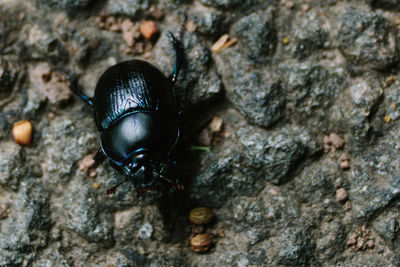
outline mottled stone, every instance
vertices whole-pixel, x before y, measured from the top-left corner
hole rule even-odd
[[[62,179],[68,179],[77,167],[78,166],[73,165],[90,152],[97,149],[98,145],[97,140],[97,134],[91,118],[86,118],[86,122],[81,121],[78,123],[73,121],[69,118],[60,116],[52,120],[49,127],[45,128],[42,133],[43,143],[46,147],[44,159],[44,167],[46,171]],[[83,125],[93,125],[91,128]]]
[[[11,47],[19,38],[20,30],[22,25],[21,21],[18,17],[20,12],[18,8],[13,9],[7,8],[2,5],[0,8],[0,55],[4,54],[13,50]]]
[[[227,97],[246,118],[250,122],[264,127],[268,127],[279,120],[283,115],[283,111],[285,104],[285,97],[282,93],[282,88],[279,78],[276,73],[272,72],[252,69],[248,60],[245,56],[235,49],[229,49],[216,58],[218,70],[222,77],[226,90]]]
[[[110,15],[122,15],[132,17],[136,17],[143,14],[144,11],[150,8],[151,4],[155,3],[157,1],[151,0],[109,0],[111,1],[107,1],[107,3],[103,8],[103,12]]]
[[[397,210],[394,210],[394,212],[390,211],[378,217],[373,223],[373,227],[376,232],[392,247],[395,249],[400,250],[400,239],[399,241],[400,233],[400,226],[399,222],[400,218],[397,212]]]
[[[6,188],[16,189],[19,183],[19,179],[23,178],[26,173],[26,169],[24,167],[26,161],[20,145],[17,144],[13,141],[9,141],[7,142],[3,142],[0,148],[0,185]]]
[[[301,266],[307,263],[310,256],[310,252],[308,249],[310,245],[309,243],[310,241],[309,237],[304,233],[295,228],[288,228],[283,230],[279,236],[278,236],[276,241],[278,249],[277,260],[279,264]]]
[[[295,67],[283,68],[279,70],[285,80],[285,84],[283,86],[287,93],[287,106],[288,114],[292,120],[299,122],[303,125],[307,123],[315,126],[320,129],[326,129],[329,123],[327,119],[330,114],[326,111],[335,103],[336,99],[344,89],[344,78],[338,73],[329,70],[319,65],[310,66],[309,64],[302,64]]]
[[[277,132],[271,132],[268,134],[254,128],[247,127],[239,130],[237,134],[240,142],[242,144],[246,159],[253,168],[257,169],[259,173],[265,180],[275,184],[280,184],[290,179],[287,175],[289,172],[302,157],[305,153],[306,149],[304,144],[294,136],[285,130]]]
[[[317,12],[310,12],[305,16],[296,21],[295,20],[294,28],[290,35],[290,45],[293,56],[299,59],[299,60],[303,60],[308,57],[315,53],[319,53],[319,50],[324,48],[328,40],[329,34],[323,27],[323,21]]]
[[[330,222],[325,222],[321,223],[318,233],[318,237],[316,241],[315,249],[319,259],[322,262],[328,262],[345,248],[345,229],[341,224],[336,221],[332,221]]]
[[[275,52],[276,47],[277,43],[277,31],[275,25],[275,9],[270,8],[265,10],[260,10],[242,18],[233,25],[232,35],[239,39],[239,43],[244,47],[243,51],[250,51],[246,54],[253,59],[259,60],[259,57],[264,57],[272,56]]]
[[[48,239],[48,231],[50,228],[50,212],[48,204],[49,195],[40,184],[29,180],[29,181],[21,183],[21,187],[11,208],[11,212],[9,217],[2,221],[2,226],[0,234],[0,265],[5,266],[13,266],[22,264],[25,261],[29,261],[35,258],[37,251],[47,245]]]
[[[203,6],[199,5],[197,8],[193,9],[193,11],[189,13],[189,18],[195,25],[197,31],[203,34],[211,35],[212,36],[216,36],[221,35],[226,32],[228,28],[227,19],[223,12],[211,8],[207,8]]]
[[[194,33],[185,32],[182,38],[182,42],[185,50],[186,60],[184,67],[181,70],[176,86],[178,90],[187,104],[194,104],[194,105],[212,101],[219,97],[222,91],[222,83],[216,72],[216,68],[212,59],[211,53],[200,38],[198,34]],[[153,52],[155,58],[164,60],[158,62],[158,64],[167,76],[172,73],[175,62],[175,54],[171,43],[165,31],[161,36],[159,41]]]
[[[226,9],[239,7],[242,8],[247,8],[251,6],[254,6],[261,3],[266,3],[270,4],[271,2],[272,1],[254,0],[244,0],[246,1],[240,0],[200,0],[202,4],[215,7]]]
[[[103,213],[100,204],[97,200],[96,196],[90,188],[88,184],[83,184],[80,178],[77,177],[70,183],[71,189],[67,190],[67,194],[64,195],[63,200],[63,211],[67,220],[66,221],[67,225],[65,227],[74,231],[85,238],[90,242],[100,242],[105,246],[109,246],[112,242],[112,231],[113,227],[111,214]]]
[[[65,10],[68,12],[78,12],[82,10],[88,6],[88,4],[93,0],[35,0],[36,5],[40,8],[43,9],[49,10],[60,9]]]
[[[341,18],[342,25],[337,37],[339,41],[340,50],[349,61],[355,64],[361,64],[369,68],[384,69],[398,61],[398,53],[396,47],[396,34],[393,30],[388,22],[380,15],[374,13],[358,10],[354,8],[348,8]]]

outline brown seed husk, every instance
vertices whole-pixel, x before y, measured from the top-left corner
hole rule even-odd
[[[193,237],[190,241],[191,249],[195,252],[203,252],[208,251],[211,247],[213,243],[212,237],[211,235],[206,233],[207,234],[198,234]]]

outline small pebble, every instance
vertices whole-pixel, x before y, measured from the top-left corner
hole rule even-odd
[[[347,199],[348,197],[347,191],[343,188],[339,188],[338,190],[337,188],[336,195],[336,200],[339,202],[341,202]]]
[[[144,39],[150,40],[154,38],[158,33],[159,31],[157,26],[155,22],[150,20],[144,20],[140,25],[140,29],[139,27],[140,33],[146,38]]]
[[[95,161],[93,157],[95,155],[91,154],[88,154],[90,155],[86,155],[79,163],[79,170],[85,172],[86,172],[95,165]]]
[[[294,7],[294,3],[290,1],[285,3],[285,7],[288,9],[292,9]]]
[[[334,133],[331,133],[329,137],[330,141],[335,148],[339,148],[343,146],[344,142],[344,139],[342,138],[338,135]]]
[[[351,202],[350,201],[346,201],[344,205],[343,206],[344,211],[347,211],[351,209]]]
[[[348,160],[344,160],[346,161],[342,161],[340,164],[341,169],[346,170],[344,169],[349,169],[350,168],[350,164]]]
[[[222,118],[218,116],[214,116],[212,119],[212,120],[209,125],[211,130],[213,133],[217,133],[221,131],[222,129],[223,124],[223,120]]]
[[[192,21],[190,21],[186,23],[185,26],[186,30],[191,33],[196,31],[197,27],[197,25]]]
[[[269,190],[269,193],[273,196],[277,196],[278,195],[278,191],[276,189],[272,188]]]
[[[206,126],[200,133],[198,140],[199,145],[204,146],[210,146],[212,141],[213,136],[211,131]]]

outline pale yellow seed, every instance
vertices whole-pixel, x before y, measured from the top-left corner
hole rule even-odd
[[[30,145],[32,138],[33,131],[33,127],[31,122],[27,120],[23,120],[13,124],[12,132],[14,139],[17,144],[24,145]]]

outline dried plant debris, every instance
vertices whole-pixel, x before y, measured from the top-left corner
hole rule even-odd
[[[216,53],[217,53],[221,52],[237,43],[237,39],[235,38],[230,38],[228,34],[224,34],[212,45],[211,50]]]

